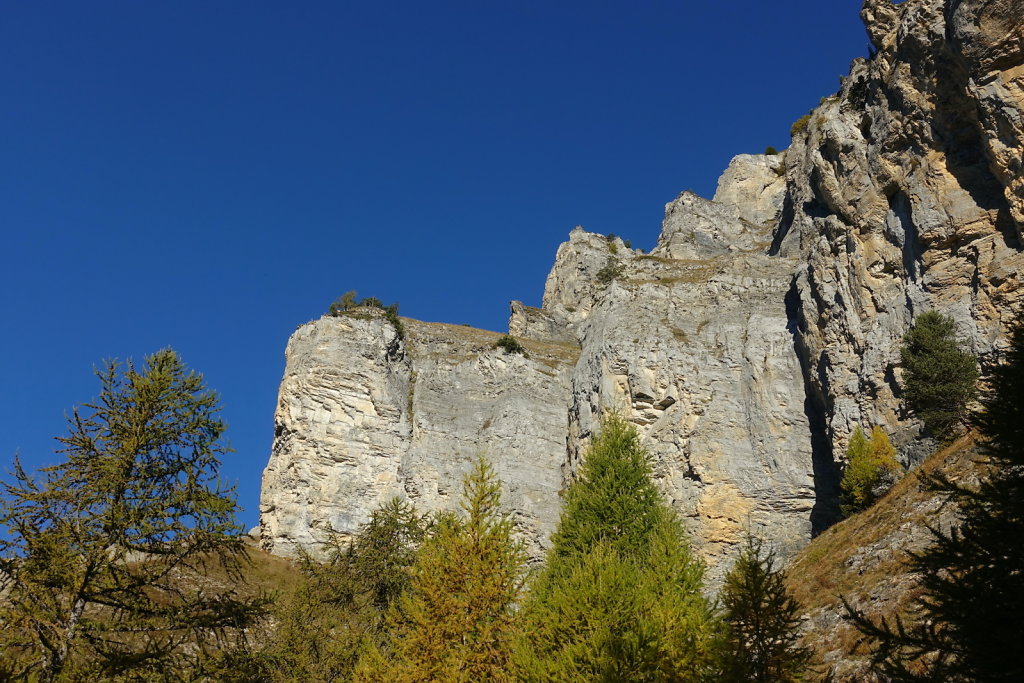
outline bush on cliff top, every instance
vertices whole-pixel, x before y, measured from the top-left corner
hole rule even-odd
[[[375,297],[368,297],[361,299],[357,299],[356,290],[350,290],[334,301],[329,307],[328,314],[335,317],[348,314],[358,308],[374,308],[383,310],[386,319],[391,323],[400,339],[404,339],[404,326],[399,316],[399,303],[395,303],[385,306],[381,300]]]

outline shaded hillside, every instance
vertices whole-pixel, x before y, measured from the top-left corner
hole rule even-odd
[[[875,681],[868,671],[869,649],[860,643],[861,635],[844,617],[845,612],[840,595],[872,617],[904,615],[909,604],[920,592],[916,575],[909,571],[907,551],[919,551],[931,543],[930,526],[946,530],[957,521],[956,507],[928,488],[921,476],[926,474],[943,473],[962,484],[975,485],[984,468],[972,433],[927,458],[921,466],[908,474],[876,505],[832,527],[812,541],[788,566],[787,585],[803,608],[806,634],[803,643],[814,651],[814,663],[823,681],[826,671],[835,676],[835,681]]]

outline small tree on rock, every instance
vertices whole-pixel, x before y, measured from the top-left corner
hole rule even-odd
[[[330,304],[328,312],[330,316],[338,316],[360,305],[356,297],[357,293],[354,289],[346,292],[340,297]]]
[[[890,488],[902,469],[896,459],[896,452],[884,430],[879,426],[873,427],[870,439],[866,438],[858,425],[851,437],[847,450],[847,462],[840,485],[842,495],[841,512],[846,517],[869,507]]]

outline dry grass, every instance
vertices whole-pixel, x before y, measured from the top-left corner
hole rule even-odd
[[[496,343],[504,334],[461,325],[425,322],[404,318],[407,330],[406,345],[415,356],[458,362],[474,360],[484,353],[494,351]],[[568,343],[546,342],[520,337],[519,342],[526,348],[530,359],[556,371],[575,364],[581,354],[578,345]],[[428,346],[434,350],[427,351]]]
[[[831,665],[837,666],[835,681],[874,681],[866,671],[868,651],[857,628],[843,620],[842,596],[874,618],[906,617],[915,597],[921,593],[916,576],[910,572],[907,550],[920,550],[931,541],[927,525],[944,527],[954,519],[955,509],[950,505],[943,505],[943,498],[928,488],[923,475],[941,472],[952,478],[976,477],[983,469],[972,433],[930,456],[920,467],[903,478],[874,506],[832,527],[813,540],[787,567],[787,588],[810,620],[804,643],[814,651],[814,662],[822,673]]]
[[[637,257],[638,259],[648,261],[654,261],[663,264],[674,264],[678,262],[678,260],[665,257],[656,256],[648,254],[644,254]]]
[[[247,546],[245,550],[245,561],[243,565],[243,582],[234,584],[236,588],[248,597],[254,597],[260,594],[270,594],[286,591],[303,575],[294,561],[273,555],[254,546]],[[205,578],[209,580],[226,581],[230,579],[212,565]]]
[[[852,561],[865,549],[897,538],[911,528],[923,529],[930,520],[938,498],[923,482],[922,475],[943,471],[951,474],[964,468],[973,469],[978,466],[974,435],[970,434],[932,455],[918,468],[907,474],[874,506],[835,525],[813,540],[787,567],[789,588],[800,603],[807,609],[838,603],[838,595],[866,593],[881,580],[907,571],[906,556],[899,547],[889,556],[870,563]]]

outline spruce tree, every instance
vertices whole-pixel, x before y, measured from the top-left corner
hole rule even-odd
[[[764,551],[761,541],[750,537],[726,578],[719,595],[728,628],[728,634],[723,652],[723,680],[737,683],[787,683],[801,680],[809,663],[810,651],[798,646],[799,607],[786,591],[784,573],[776,568],[773,551]]]
[[[588,450],[577,479],[572,483],[544,570],[537,577],[523,612],[523,625],[515,654],[520,679],[530,681],[702,681],[711,673],[719,625],[702,593],[703,565],[692,555],[681,522],[662,499],[653,482],[647,454],[634,427],[614,415],[603,421],[601,431]]]
[[[902,619],[877,623],[847,605],[855,624],[875,642],[874,667],[894,681],[967,681],[1008,682],[1024,680],[1024,662],[1018,650],[1024,641],[1024,446],[1024,316],[1019,316],[1011,335],[1011,346],[1003,364],[992,372],[992,393],[983,401],[984,411],[977,420],[982,436],[981,448],[988,458],[989,473],[977,488],[969,488],[941,476],[930,478],[931,484],[958,504],[961,524],[949,530],[933,529],[934,541],[928,549],[912,556],[912,568],[921,574],[922,596],[913,605],[909,624]]]
[[[904,394],[908,408],[923,422],[926,431],[943,441],[952,437],[958,429],[968,422],[968,405],[976,397],[977,364],[973,355],[961,349],[955,335],[955,323],[952,318],[929,310],[917,317],[912,327],[905,336],[900,350],[904,376]]]
[[[64,460],[32,476],[15,460],[14,481],[4,483],[0,523],[8,532],[0,542],[0,575],[6,580],[0,614],[0,644],[13,675],[39,680],[198,675],[215,648],[253,622],[260,612],[259,602],[239,599],[233,590],[198,581],[209,565],[220,565],[233,581],[240,581],[244,558],[233,490],[223,487],[218,478],[219,457],[228,453],[217,395],[205,387],[202,376],[188,370],[175,352],[167,348],[147,358],[141,370],[109,361],[97,373],[101,384],[99,399],[76,409],[69,419],[69,435],[58,438]]]
[[[447,513],[439,516],[433,534],[425,541],[411,569],[409,585],[387,616],[386,634],[382,642],[369,648],[359,662],[355,681],[403,682],[452,681],[512,681],[510,666],[511,646],[516,620],[514,605],[519,598],[525,569],[525,554],[521,544],[514,540],[511,519],[500,512],[500,487],[489,464],[481,458],[464,482],[461,506],[464,516]]]

